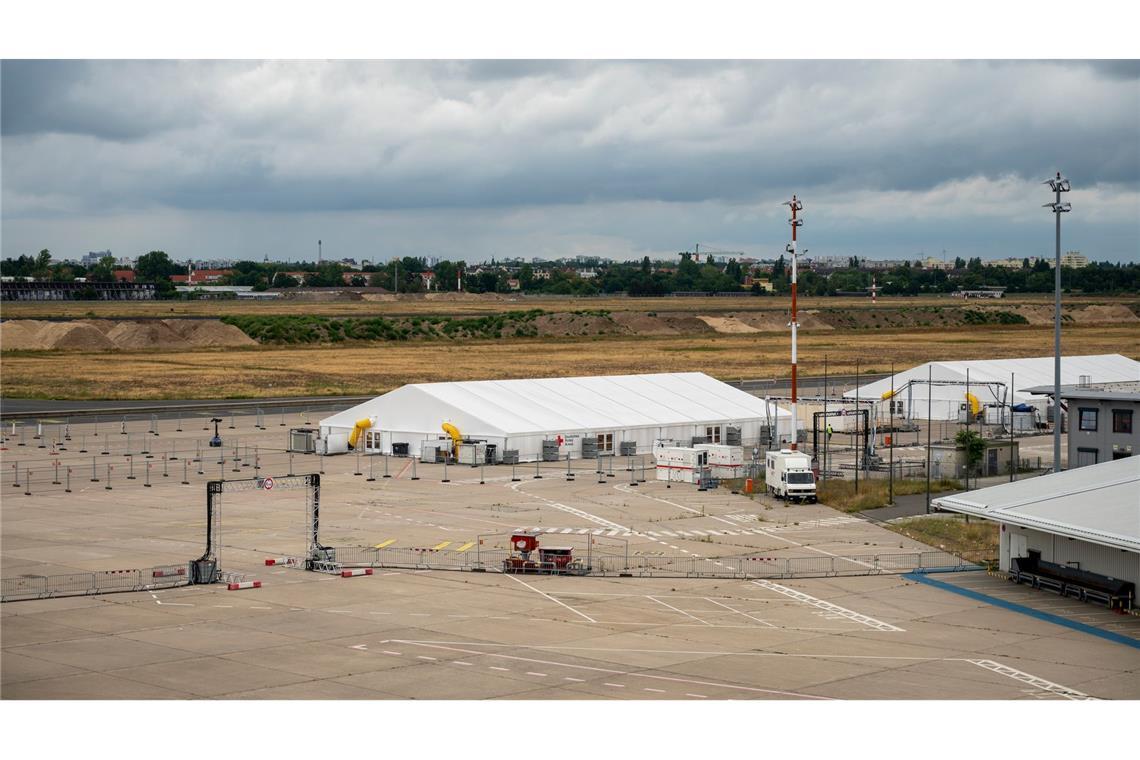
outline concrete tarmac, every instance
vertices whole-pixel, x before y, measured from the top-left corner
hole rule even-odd
[[[246,699],[1135,699],[1140,697],[1140,650],[891,574],[770,580],[521,576],[487,573],[377,569],[372,576],[346,578],[264,565],[264,558],[304,552],[305,491],[252,491],[222,496],[219,557],[223,568],[263,582],[260,589],[229,591],[218,585],[5,603],[0,608],[0,697],[11,699],[241,698]],[[542,540],[595,551],[720,558],[748,555],[837,558],[930,549],[871,522],[818,505],[795,505],[650,480],[633,486],[621,460],[599,479],[592,462],[574,462],[575,480],[566,482],[565,464],[515,467],[459,468],[417,465],[407,460],[384,460],[347,457],[293,456],[295,474],[323,469],[321,541],[334,546],[385,546],[469,552],[506,547],[511,530],[541,528]],[[289,472],[283,432],[304,420],[294,414],[283,427],[255,430],[252,418],[237,418],[221,452],[204,447],[202,476],[192,460],[213,431],[166,422],[155,437],[141,421],[135,429],[73,427],[65,450],[7,439],[0,468],[4,515],[0,572],[5,578],[186,563],[205,549],[205,481]],[[977,571],[939,575],[1140,640],[1140,620],[1010,584]],[[71,469],[71,494],[52,482],[56,462]]]

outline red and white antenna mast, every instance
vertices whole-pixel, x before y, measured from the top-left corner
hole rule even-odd
[[[877,302],[876,298],[877,290],[876,277],[873,275],[871,291],[872,299],[872,303],[874,306]]]
[[[791,255],[791,372],[792,435],[791,450],[797,450],[798,405],[797,400],[798,325],[797,318],[797,292],[798,270],[797,245],[797,228],[803,224],[803,220],[796,217],[798,212],[804,207],[794,194],[792,200],[783,204],[790,206],[792,215],[789,221],[792,231],[792,241],[787,250]]]

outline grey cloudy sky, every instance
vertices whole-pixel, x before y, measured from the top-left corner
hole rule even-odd
[[[462,61],[338,62],[7,61],[0,65],[3,257],[50,248],[58,258],[108,248],[122,256],[161,248],[176,258],[315,258],[318,237],[327,257],[387,258],[398,254],[454,258],[596,254],[620,258],[670,255],[695,244],[764,256],[780,253],[789,234],[781,202],[798,192],[806,207],[802,241],[812,254],[887,257],[933,255],[998,257],[1052,254],[1053,230],[1042,180],[1059,168],[1073,181],[1073,212],[1064,218],[1063,245],[1099,260],[1140,261],[1140,62],[971,61],[641,62]]]

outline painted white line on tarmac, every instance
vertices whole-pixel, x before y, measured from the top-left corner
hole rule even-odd
[[[762,587],[830,613],[849,619],[880,631],[895,632],[905,632],[905,629],[893,625],[859,613],[779,584],[764,579],[752,580],[752,584]]]
[[[514,581],[552,601],[578,615],[592,623],[596,622],[593,618],[560,601],[552,596],[517,578],[513,575],[508,574],[504,576]]]
[[[520,646],[518,645],[477,643],[447,642],[436,643],[410,640],[393,640],[395,642],[488,656],[517,661],[628,677],[649,679],[668,682],[693,684],[753,693],[773,694],[782,696],[824,701],[834,701],[828,697],[781,690],[760,688],[728,683],[716,682],[639,672],[624,671],[616,669],[565,663],[511,655],[485,652],[460,648],[464,646]],[[491,666],[491,669],[507,669]]]
[[[745,612],[736,609],[728,605],[708,597],[702,597],[707,601],[725,608],[735,613],[756,621],[771,628],[775,628],[778,627],[769,622]]]
[[[707,626],[711,626],[712,624],[686,611],[662,601],[654,596],[646,595],[646,598],[657,603],[682,614]]]
[[[968,659],[970,663],[1018,681],[1035,687],[1043,691],[1058,694],[1070,700],[1079,701],[1096,699],[1084,693],[1052,682],[991,660],[983,659]]]

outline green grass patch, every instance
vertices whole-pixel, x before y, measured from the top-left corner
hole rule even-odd
[[[872,480],[860,479],[858,494],[853,480],[829,480],[820,482],[817,488],[819,501],[828,506],[847,512],[855,512],[889,506],[889,484],[887,480],[876,479]],[[894,483],[894,496],[923,493],[926,489],[926,479],[896,479]],[[931,493],[937,493],[961,489],[959,481],[944,479],[931,482]]]
[[[939,515],[932,517],[916,517],[885,524],[888,529],[927,545],[953,553],[971,561],[982,563],[997,560],[999,552],[999,526],[994,522],[978,519],[968,522],[964,515]]]

